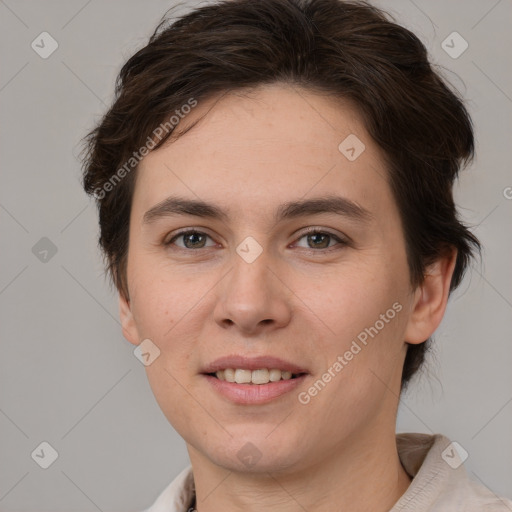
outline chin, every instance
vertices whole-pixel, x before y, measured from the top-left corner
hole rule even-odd
[[[277,433],[269,434],[273,429],[265,428],[263,433],[261,429],[247,428],[239,435],[231,430],[232,437],[225,439],[213,450],[211,446],[202,446],[201,452],[215,464],[228,470],[240,473],[265,474],[285,471],[292,467],[296,468],[298,463],[303,459],[303,454],[299,453],[297,448],[300,444],[299,440],[289,436],[280,437]],[[249,434],[254,430],[254,435]]]

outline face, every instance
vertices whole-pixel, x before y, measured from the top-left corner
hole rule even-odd
[[[195,456],[227,469],[252,472],[310,467],[363,439],[389,428],[394,429],[401,374],[406,348],[404,340],[421,341],[430,335],[414,316],[420,295],[410,287],[404,239],[397,207],[390,189],[382,153],[371,139],[353,106],[301,89],[276,84],[257,88],[250,94],[234,93],[200,104],[181,121],[180,128],[203,117],[187,134],[146,156],[139,166],[131,213],[127,273],[130,301],[120,300],[124,336],[135,345],[148,338],[161,353],[146,369],[149,381],[161,409]],[[183,201],[208,203],[209,208],[171,201],[179,197]]]

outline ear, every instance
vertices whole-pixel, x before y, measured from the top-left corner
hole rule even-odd
[[[121,292],[119,295],[119,302],[120,318],[122,327],[122,331],[124,336],[126,340],[135,345],[139,345],[140,341],[137,328],[134,320],[129,299],[125,298]]]
[[[451,280],[456,262],[457,252],[454,248],[452,251],[428,267],[425,274],[423,283],[419,285],[415,292],[414,302],[411,315],[406,328],[404,340],[408,343],[414,344],[418,344],[423,342],[429,338],[440,324],[444,315],[449,295]]]

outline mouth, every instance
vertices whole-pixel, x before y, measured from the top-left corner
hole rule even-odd
[[[221,358],[212,363],[201,372],[214,392],[230,402],[242,405],[257,405],[267,403],[291,392],[299,386],[309,376],[309,371],[302,367],[275,357],[263,356],[250,358],[236,355]]]
[[[271,356],[262,356],[250,357],[234,354],[217,359],[202,369],[202,374],[212,391],[224,400],[240,405],[259,405],[268,403],[280,397],[291,396],[291,391],[300,386],[310,373],[307,369],[280,358]]]

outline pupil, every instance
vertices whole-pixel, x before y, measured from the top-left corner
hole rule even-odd
[[[192,236],[193,237],[196,237],[201,238],[202,235],[201,235],[197,233],[192,233],[185,236],[185,240],[190,240]],[[192,240],[192,244],[191,244],[193,247],[199,245],[193,241]],[[189,244],[186,243],[185,244],[188,248]],[[197,240],[196,241],[197,243]]]
[[[324,238],[324,243],[326,238],[327,239],[329,236],[330,235],[322,234],[312,234],[314,235],[310,235],[310,237],[315,239],[315,241],[313,243],[317,248],[318,246],[316,238],[319,237]],[[324,247],[325,245],[325,244],[321,246]]]

